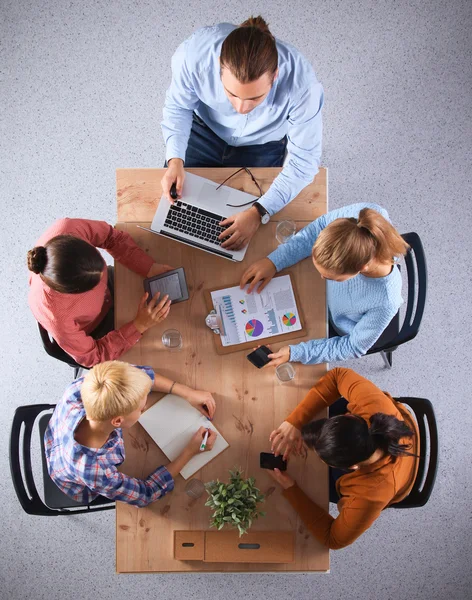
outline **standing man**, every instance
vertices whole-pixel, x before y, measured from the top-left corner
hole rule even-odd
[[[162,126],[166,147],[167,170],[162,180],[163,193],[171,200],[170,188],[176,181],[177,193],[180,198],[185,175],[184,167],[274,167],[283,165],[286,149],[288,153],[286,165],[262,198],[251,207],[222,222],[228,229],[220,236],[227,239],[222,246],[236,251],[248,244],[262,222],[267,222],[268,216],[277,213],[311,182],[318,171],[321,154],[323,89],[307,60],[292,46],[274,38],[261,16],[248,19],[239,27],[226,23],[200,29],[179,46],[172,60],[172,83],[166,94]]]

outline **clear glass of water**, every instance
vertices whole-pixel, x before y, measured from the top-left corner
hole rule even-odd
[[[281,244],[285,243],[291,239],[296,232],[296,223],[291,220],[287,220],[279,223],[276,228],[276,237],[277,241]]]
[[[197,479],[192,479],[185,485],[185,492],[190,498],[197,499],[201,497],[205,489],[205,487],[202,481]]]
[[[164,346],[170,350],[179,350],[182,346],[182,337],[179,331],[175,329],[169,329],[164,332],[162,336],[162,342]]]
[[[287,383],[293,380],[295,376],[295,370],[291,363],[286,362],[276,367],[276,376],[279,383],[282,384]]]

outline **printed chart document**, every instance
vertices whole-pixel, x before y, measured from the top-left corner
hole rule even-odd
[[[169,460],[173,461],[185,448],[196,431],[202,426],[214,430],[218,435],[214,446],[211,451],[204,451],[193,457],[180,472],[184,479],[188,479],[229,446],[227,442],[209,420],[182,398],[173,394],[168,394],[141,415],[139,422],[160,448]]]
[[[250,294],[246,294],[247,286],[242,290],[237,286],[211,292],[212,304],[222,320],[225,333],[220,335],[223,346],[229,346],[263,339],[290,332],[297,331],[302,329],[295,298],[289,274],[282,276],[273,278],[260,294],[254,292]]]

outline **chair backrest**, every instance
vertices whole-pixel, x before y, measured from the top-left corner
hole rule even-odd
[[[43,346],[45,350],[48,355],[75,368],[81,368],[81,366],[69,355],[59,346],[55,340],[51,338],[47,330],[38,322],[38,326]]]
[[[375,346],[375,352],[383,351],[387,351],[396,347],[413,339],[418,333],[425,309],[427,290],[427,273],[426,260],[423,246],[418,234],[414,232],[402,234],[403,239],[409,244],[410,248],[405,256],[405,260],[408,286],[406,310],[403,322],[397,335],[382,347]]]
[[[40,414],[54,410],[55,405],[45,404],[37,404],[18,407],[15,412],[13,420],[10,438],[10,468],[13,485],[22,507],[28,514],[43,516],[55,516],[63,514],[74,514],[114,509],[114,503],[107,499],[99,497],[93,504],[81,504],[71,501],[69,506],[76,506],[80,508],[70,510],[66,508],[54,509],[46,505],[40,497],[35,484],[31,460],[31,441],[33,428]],[[21,442],[21,430],[24,425],[23,438]],[[21,468],[23,465],[23,473]]]
[[[33,427],[37,416],[45,411],[49,411],[54,409],[55,405],[43,404],[23,406],[17,408],[14,415],[10,438],[10,468],[13,484],[18,498],[24,510],[29,514],[48,516],[54,516],[58,514],[58,511],[52,510],[44,504],[37,491],[33,476],[31,460],[31,440]],[[20,447],[20,439],[22,424],[24,428],[23,441]],[[21,468],[21,457],[22,461],[24,477]]]
[[[393,508],[415,508],[424,506],[428,501],[431,495],[434,485],[437,471],[439,447],[437,425],[433,406],[429,400],[420,398],[403,397],[396,400],[410,407],[415,415],[418,425],[420,439],[419,450],[419,463],[417,475],[412,489],[409,494],[405,499],[398,503],[390,505]]]

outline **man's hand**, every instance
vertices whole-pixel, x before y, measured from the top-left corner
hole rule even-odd
[[[167,294],[160,300],[160,292],[157,292],[149,303],[147,303],[148,293],[146,292],[140,301],[138,308],[137,314],[133,322],[136,328],[140,333],[144,333],[148,329],[165,319],[168,315],[170,310],[171,301]]]
[[[286,421],[284,421],[279,427],[272,432],[269,438],[272,445],[272,450],[276,456],[283,454],[283,459],[287,460],[291,452],[299,455],[303,445],[303,441],[300,430],[295,427]]]
[[[148,273],[147,274],[147,278],[150,278],[159,275],[172,270],[175,268],[165,264],[153,263]]]
[[[199,429],[193,436],[188,444],[187,449],[189,453],[193,456],[198,455],[200,451],[200,447],[207,430],[205,427],[200,427]],[[209,429],[209,433],[205,449],[205,451],[210,451],[213,447],[217,437],[217,433],[213,430]]]
[[[231,250],[239,250],[245,247],[250,241],[261,224],[259,213],[254,206],[242,212],[233,215],[219,223],[223,227],[228,228],[220,234],[219,239],[222,240],[230,236],[222,245],[222,247]]]
[[[286,472],[282,472],[277,468],[273,470],[268,470],[268,472],[273,479],[280,484],[283,489],[287,489],[294,486],[295,482]]]
[[[269,258],[263,258],[246,269],[241,278],[240,283],[241,290],[247,283],[251,282],[246,292],[250,294],[258,285],[257,292],[260,293],[272,279],[276,273],[276,267]]]
[[[187,399],[190,404],[202,413],[205,417],[209,417],[211,421],[214,416],[216,409],[216,404],[214,398],[210,392],[197,390],[192,390],[189,394]]]
[[[185,175],[183,159],[173,158],[168,161],[168,167],[161,181],[162,192],[173,205],[174,199],[171,198],[170,193],[170,189],[173,183],[176,182],[176,188],[179,200],[182,196],[182,192]]]
[[[276,367],[284,363],[289,362],[290,358],[290,347],[286,346],[281,348],[278,352],[267,355],[272,360],[262,368]]]

